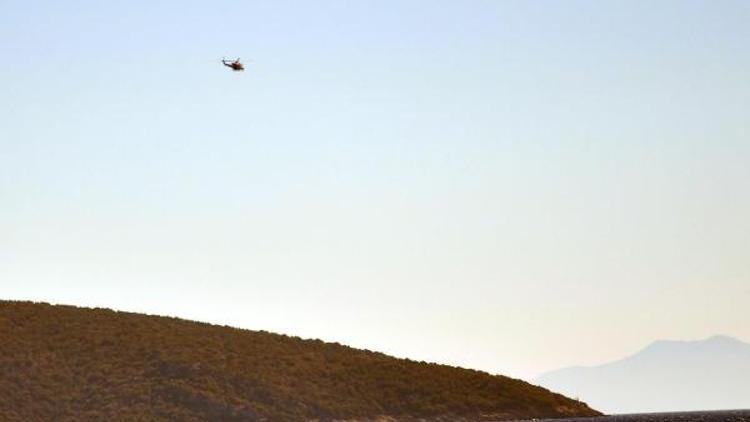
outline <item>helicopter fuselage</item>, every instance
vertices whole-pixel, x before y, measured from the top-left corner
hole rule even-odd
[[[225,66],[229,67],[234,71],[243,71],[244,69],[244,65],[238,61],[231,62],[223,61],[222,62]]]

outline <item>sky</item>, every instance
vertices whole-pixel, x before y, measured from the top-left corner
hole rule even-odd
[[[657,339],[695,339],[723,333],[750,342],[750,17],[750,2],[725,0],[597,1],[188,1],[0,1],[0,298],[44,301],[158,314],[324,339],[414,359],[440,362],[527,378],[558,367],[603,363],[629,354]],[[246,61],[247,71],[234,73],[219,63],[222,56]]]

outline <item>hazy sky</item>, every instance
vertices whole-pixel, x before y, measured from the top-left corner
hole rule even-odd
[[[750,1],[412,1],[18,1],[0,0],[0,297],[100,306],[170,315],[324,339],[405,356],[527,377],[561,366],[599,363],[629,354],[657,338],[699,338],[718,333],[750,339]],[[252,59],[245,73],[233,73],[219,63],[222,56]]]

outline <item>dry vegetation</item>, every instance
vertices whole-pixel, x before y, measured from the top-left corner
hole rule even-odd
[[[367,420],[386,415],[399,420],[429,419],[434,420],[480,420],[523,417],[587,416],[597,414],[584,404],[518,380],[448,366],[397,359],[381,354],[324,342],[147,315],[33,303],[0,301],[0,421],[73,421],[98,420],[117,421],[244,421]]]

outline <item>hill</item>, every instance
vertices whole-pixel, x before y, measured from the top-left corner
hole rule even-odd
[[[750,408],[750,345],[726,336],[715,336],[701,341],[657,341],[636,354],[615,362],[593,367],[572,367],[544,374],[534,381],[540,385],[574,396],[580,397],[599,409],[613,413],[626,413]]]
[[[4,421],[74,421],[90,420],[167,421],[208,421],[409,420],[494,420],[520,418],[582,416],[599,414],[584,404],[516,379],[448,366],[393,358],[379,353],[324,342],[169,318],[97,309],[89,309],[34,303],[0,301],[0,414]]]

